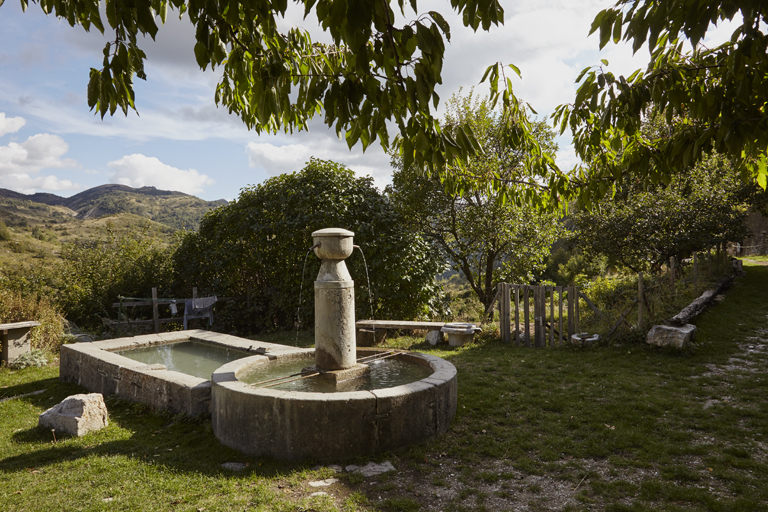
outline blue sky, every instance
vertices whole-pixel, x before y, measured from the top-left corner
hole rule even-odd
[[[88,110],[85,95],[90,67],[101,67],[104,36],[96,32],[89,33],[43,13],[37,4],[23,14],[17,1],[7,0],[0,10],[0,187],[25,193],[46,192],[67,196],[97,185],[113,183],[183,191],[207,199],[235,199],[241,188],[262,182],[270,176],[299,170],[312,155],[345,163],[359,175],[371,175],[381,188],[391,180],[389,160],[378,145],[364,153],[357,147],[351,151],[320,123],[313,123],[309,132],[268,136],[249,132],[239,119],[214,105],[214,92],[219,72],[202,72],[193,59],[193,30],[186,17],[181,21],[169,13],[168,23],[160,28],[155,43],[148,39],[142,46],[149,57],[145,64],[148,81],[135,80],[138,112],[101,119]],[[607,57],[614,72],[627,74],[647,63],[647,49],[633,57],[626,45],[612,46],[598,54],[596,37],[586,38],[594,15],[613,2],[600,0],[526,0],[506,7],[506,24],[487,33],[466,30],[455,15],[445,16],[452,28],[452,40],[446,51],[443,86],[437,91],[442,98],[477,85],[486,67],[497,61],[517,64],[524,78],[516,81],[515,92],[542,115],[549,115],[558,104],[571,102],[575,89],[574,79],[583,68]],[[557,163],[567,168],[577,163],[567,138],[563,137]],[[299,24],[320,38],[322,32],[297,13],[289,13],[285,23]],[[419,12],[445,9],[446,1],[420,1]],[[485,85],[475,90],[484,94]]]

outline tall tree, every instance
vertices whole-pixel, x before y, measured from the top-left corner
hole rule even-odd
[[[494,299],[496,283],[505,280],[529,282],[535,274],[543,270],[550,247],[560,232],[560,224],[555,216],[511,201],[490,186],[485,188],[463,189],[454,182],[442,183],[438,176],[426,176],[413,166],[407,166],[400,154],[395,154],[393,182],[387,192],[397,206],[451,263],[454,269],[464,274],[481,302],[488,307]],[[533,179],[527,175],[522,164],[526,156],[524,150],[510,146],[504,135],[505,125],[499,113],[494,111],[488,98],[480,99],[471,93],[465,97],[454,96],[448,102],[442,130],[449,133],[464,125],[470,125],[484,151],[482,155],[468,159],[465,171],[485,179],[487,184],[496,179],[504,180],[509,186],[524,187]],[[557,151],[552,132],[543,122],[533,123],[537,142],[551,152]]]
[[[630,77],[616,76],[605,67],[585,68],[579,78],[580,84],[574,103],[559,107],[554,117],[564,131],[570,125],[578,155],[588,164],[571,183],[588,183],[597,195],[608,193],[615,182],[627,174],[645,184],[668,183],[675,174],[681,173],[714,151],[729,158],[745,178],[755,180],[765,189],[767,181],[766,152],[768,148],[768,3],[760,0],[618,0],[614,6],[599,12],[590,31],[599,32],[601,48],[610,42],[629,41],[636,52],[647,42],[651,58],[646,69],[636,71]],[[701,42],[716,24],[727,20],[737,23],[729,41],[711,48]],[[661,137],[650,137],[642,128],[649,106],[662,114],[668,128]]]

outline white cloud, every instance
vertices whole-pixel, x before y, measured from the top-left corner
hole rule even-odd
[[[82,188],[80,184],[67,180],[62,180],[54,175],[33,177],[26,173],[14,173],[0,176],[0,188],[5,188],[26,194],[32,194],[40,190],[52,192],[75,190],[79,190]]]
[[[26,124],[26,120],[21,117],[15,117],[7,118],[5,112],[0,112],[0,137],[1,137],[9,133],[15,133],[20,129]]]
[[[391,180],[392,171],[388,157],[377,142],[371,145],[364,154],[359,145],[350,150],[345,142],[338,139],[335,134],[325,129],[319,120],[313,120],[310,126],[317,126],[317,130],[296,133],[288,137],[271,137],[269,142],[248,142],[245,149],[250,167],[262,170],[271,176],[298,171],[313,157],[332,161],[347,165],[358,177],[371,176],[378,188],[383,189]],[[260,140],[266,140],[263,136]]]
[[[74,168],[78,165],[75,160],[61,158],[68,150],[68,145],[61,137],[49,134],[38,134],[30,137],[22,143],[11,142],[7,145],[0,146],[0,187],[18,191],[24,193],[32,193],[37,190],[57,191],[80,189],[79,185],[67,180],[62,180],[54,176],[34,176],[42,170],[52,168]],[[24,120],[18,117],[5,120],[4,114],[0,121],[4,123],[0,127],[7,129],[11,132],[15,131],[23,125]]]
[[[148,186],[153,186],[159,189],[179,191],[189,194],[198,194],[202,192],[205,186],[213,184],[215,181],[193,169],[182,170],[165,164],[155,157],[149,157],[142,154],[132,154],[115,161],[109,162],[108,166],[116,172],[110,179],[111,183],[126,185],[137,188]]]

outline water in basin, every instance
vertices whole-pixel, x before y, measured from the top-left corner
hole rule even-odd
[[[369,363],[370,372],[364,376],[350,381],[346,381],[339,384],[341,391],[360,391],[387,388],[393,387],[417,381],[427,377],[434,372],[430,367],[399,357],[393,357]],[[302,358],[285,361],[275,361],[254,366],[237,377],[240,381],[250,384],[261,383],[268,380],[301,373],[302,369],[315,363],[313,358]],[[318,376],[316,376],[272,386],[269,389],[292,391],[332,393],[337,391],[336,385]],[[267,383],[258,387],[268,386],[273,383]]]
[[[221,366],[229,362],[251,355],[244,351],[240,351],[197,342],[187,341],[183,342],[145,347],[116,352],[120,355],[147,364],[164,364],[167,369],[206,379],[210,379],[213,372]]]

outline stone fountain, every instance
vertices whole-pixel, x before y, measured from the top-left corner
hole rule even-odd
[[[315,253],[322,261],[315,285],[315,350],[297,349],[292,353],[267,353],[236,360],[219,368],[212,375],[211,410],[214,433],[221,443],[250,455],[290,459],[341,460],[391,450],[426,441],[445,432],[456,412],[457,384],[455,367],[443,359],[419,353],[396,353],[382,349],[356,349],[354,310],[354,284],[344,261],[353,251],[353,232],[332,227],[312,233]],[[346,383],[363,381],[368,378],[369,365],[358,364],[358,359],[373,360],[379,356],[397,358],[399,363],[422,368],[426,377],[391,386],[343,392]],[[322,379],[334,383],[331,392],[294,391],[273,383],[281,379],[268,379],[250,384],[253,375],[281,364],[309,361],[314,357],[314,366],[304,367],[284,382],[289,383],[302,379]],[[388,361],[375,362],[386,365]]]

